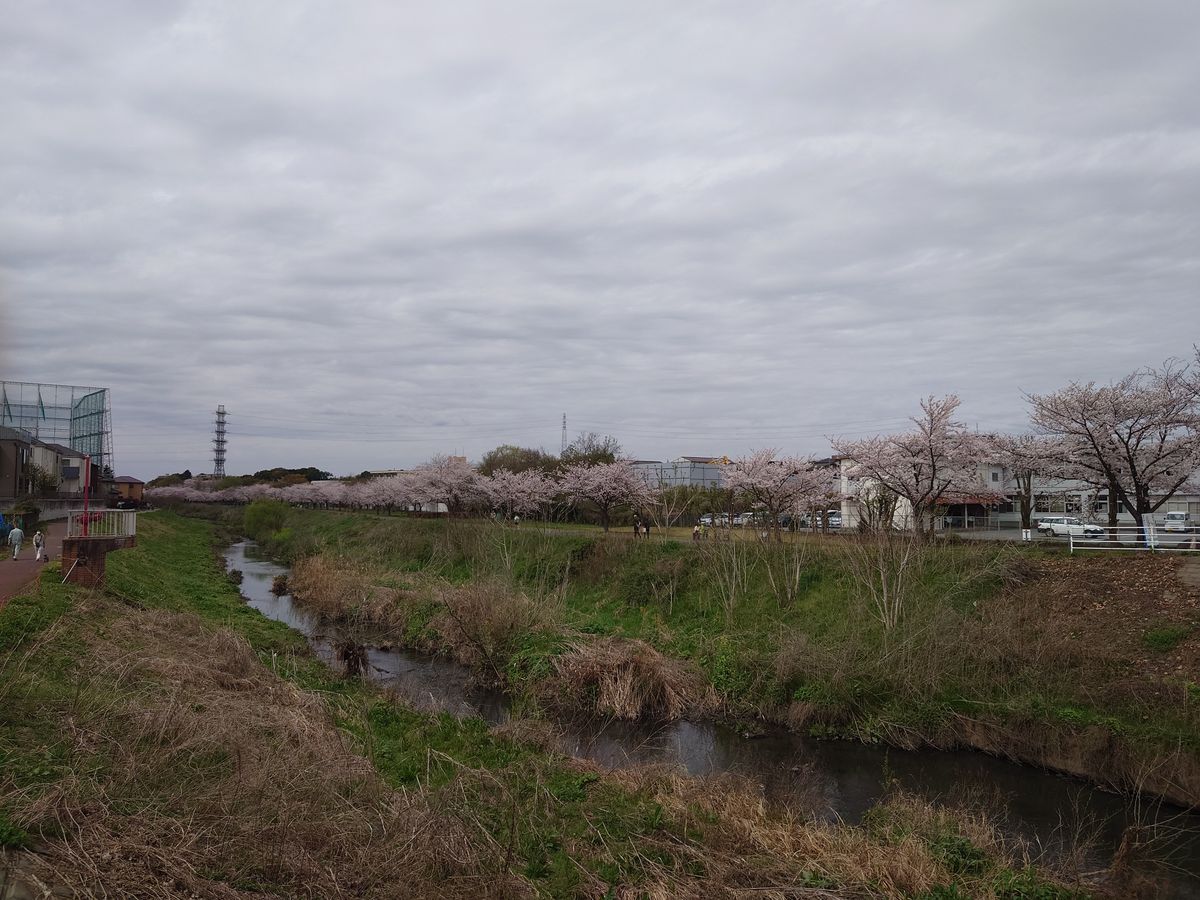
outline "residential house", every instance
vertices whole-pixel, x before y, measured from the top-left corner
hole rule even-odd
[[[42,446],[52,451],[56,456],[54,470],[59,478],[58,494],[63,497],[82,497],[85,483],[85,470],[86,456],[82,452],[58,443],[41,442]]]
[[[32,480],[31,469],[33,463],[32,440],[29,435],[16,429],[0,426],[0,500],[11,500],[29,494]]]
[[[131,476],[117,476],[112,482],[118,499],[122,501],[143,502],[144,482]]]

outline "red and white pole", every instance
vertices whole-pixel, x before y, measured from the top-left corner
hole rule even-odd
[[[89,509],[89,500],[91,481],[90,477],[91,473],[91,467],[90,456],[85,455],[84,460],[85,471],[84,474],[84,493],[83,516],[82,529],[81,536],[88,537],[89,519],[88,511]]]

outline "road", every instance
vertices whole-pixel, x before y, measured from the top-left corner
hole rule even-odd
[[[14,562],[11,558],[11,549],[5,545],[3,554],[0,558],[0,609],[4,606],[10,598],[18,594],[37,577],[42,565],[35,561],[35,551],[32,545],[32,533],[27,533],[19,558]],[[47,545],[51,558],[57,559],[61,555],[62,541],[65,531],[65,521],[50,522],[42,528],[47,540]]]

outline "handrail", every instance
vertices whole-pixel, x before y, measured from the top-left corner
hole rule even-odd
[[[136,537],[136,510],[100,509],[94,510],[70,510],[67,519],[67,538],[114,537]]]

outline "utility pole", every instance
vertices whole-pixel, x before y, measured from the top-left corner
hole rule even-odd
[[[562,417],[561,441],[560,454],[565,451],[567,444],[567,419],[565,411]]]
[[[226,439],[226,411],[224,405],[219,405],[216,412],[215,429],[213,442],[214,452],[213,456],[214,464],[213,473],[214,477],[225,477]]]

